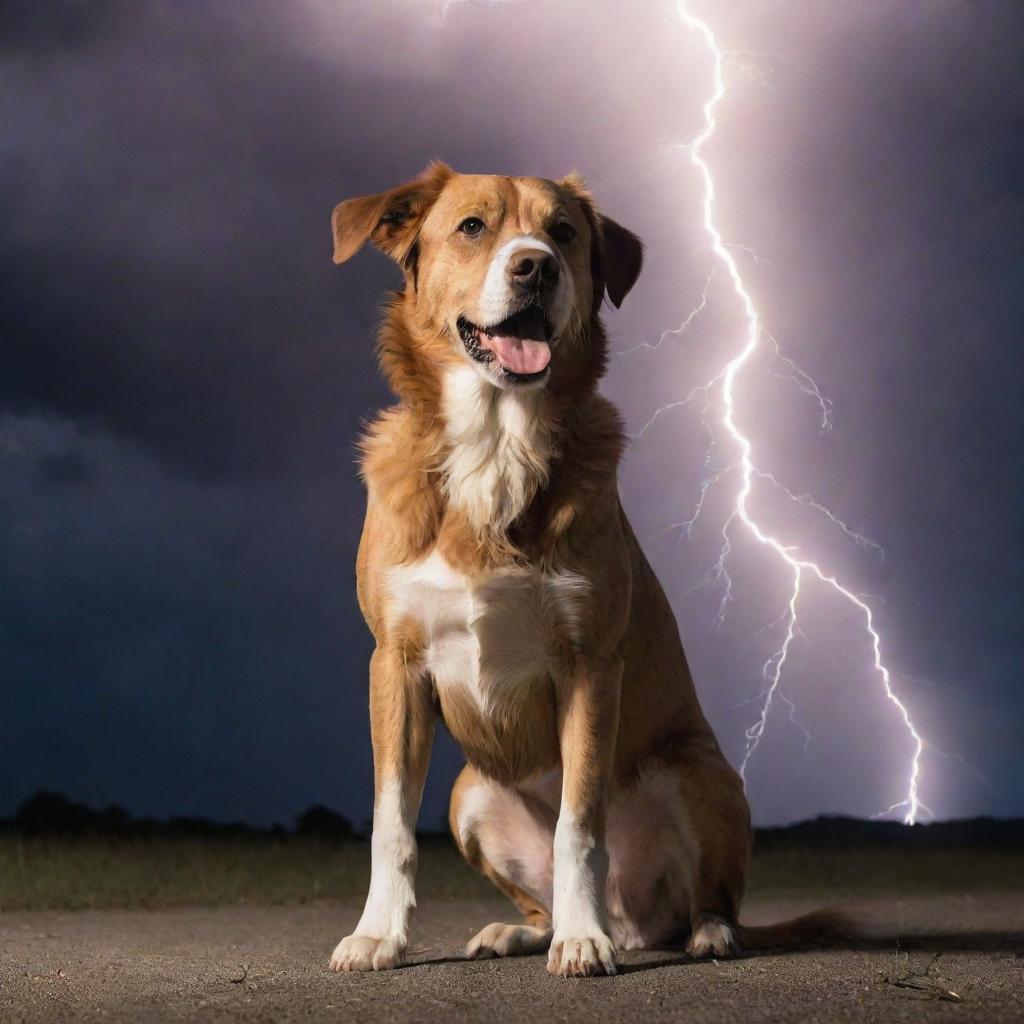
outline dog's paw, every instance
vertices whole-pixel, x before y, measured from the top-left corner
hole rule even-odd
[[[600,932],[586,938],[562,937],[556,932],[551,941],[547,969],[550,974],[565,977],[588,976],[603,974],[613,975],[617,973],[617,963],[615,946],[608,936]]]
[[[333,952],[329,965],[330,969],[336,972],[347,972],[391,969],[400,966],[404,961],[406,943],[395,938],[380,938],[355,934],[342,939]]]
[[[474,958],[526,955],[541,952],[550,942],[552,935],[551,929],[528,925],[511,925],[495,922],[482,929],[467,945],[465,951],[467,957]]]
[[[739,948],[733,929],[723,921],[709,919],[701,922],[694,929],[686,947],[687,954],[698,959],[711,957],[724,958],[737,954]]]

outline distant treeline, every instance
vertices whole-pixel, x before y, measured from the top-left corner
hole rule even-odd
[[[997,819],[985,817],[933,822],[908,826],[896,821],[881,821],[838,816],[824,816],[787,826],[755,829],[755,844],[760,849],[773,849],[787,847],[841,847],[859,845],[898,846],[910,849],[977,847],[999,848],[1024,852],[1024,819]]]
[[[0,831],[35,837],[92,836],[106,838],[209,838],[213,839],[254,838],[283,838],[295,836],[336,840],[359,838],[359,834],[343,815],[322,805],[310,807],[296,818],[291,828],[278,824],[265,829],[240,822],[214,822],[204,818],[180,816],[162,820],[149,817],[134,817],[122,808],[114,805],[98,810],[73,801],[61,794],[45,791],[39,791],[21,805],[12,819],[0,819]]]
[[[356,829],[345,816],[320,804],[299,814],[290,827],[275,825],[265,829],[240,822],[222,823],[195,817],[174,817],[164,820],[134,817],[115,804],[99,810],[75,802],[60,794],[40,790],[22,804],[12,819],[0,819],[0,832],[28,837],[85,837],[139,839],[162,838],[234,839],[284,839],[298,837],[337,841],[365,839],[365,832]],[[940,848],[978,846],[1024,850],[1024,819],[971,818],[906,827],[898,822],[827,816],[783,827],[761,828],[754,830],[757,848],[872,845],[896,845],[908,848]],[[437,833],[424,833],[424,838],[437,837]]]

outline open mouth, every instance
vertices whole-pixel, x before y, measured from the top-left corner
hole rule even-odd
[[[505,377],[516,383],[538,380],[546,374],[551,357],[550,341],[553,328],[542,308],[532,305],[510,315],[501,322],[484,327],[473,324],[463,316],[458,321],[459,333],[468,354],[475,360],[482,363],[497,362]]]

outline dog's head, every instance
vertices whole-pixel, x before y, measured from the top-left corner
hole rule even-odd
[[[369,240],[402,265],[406,275],[406,296],[417,324],[447,340],[446,358],[469,360],[484,377],[500,388],[544,385],[557,361],[585,358],[586,340],[604,294],[618,307],[635,282],[641,269],[642,247],[635,235],[597,212],[581,180],[573,175],[559,182],[544,179],[458,174],[442,164],[434,164],[415,180],[379,194],[348,200],[333,210],[334,262],[346,262]]]

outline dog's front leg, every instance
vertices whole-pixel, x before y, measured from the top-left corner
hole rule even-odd
[[[338,943],[329,965],[335,971],[381,970],[401,965],[407,945],[410,914],[415,902],[416,839],[415,827],[432,745],[434,718],[427,681],[422,673],[409,667],[402,651],[378,647],[370,662],[370,706],[375,782],[371,880],[365,908],[354,933]]]
[[[608,933],[605,892],[608,864],[604,841],[607,791],[614,753],[623,662],[613,659],[577,661],[570,673],[556,684],[563,777],[561,805],[554,838],[553,936],[549,952],[548,972],[561,976],[616,973],[616,952]]]

